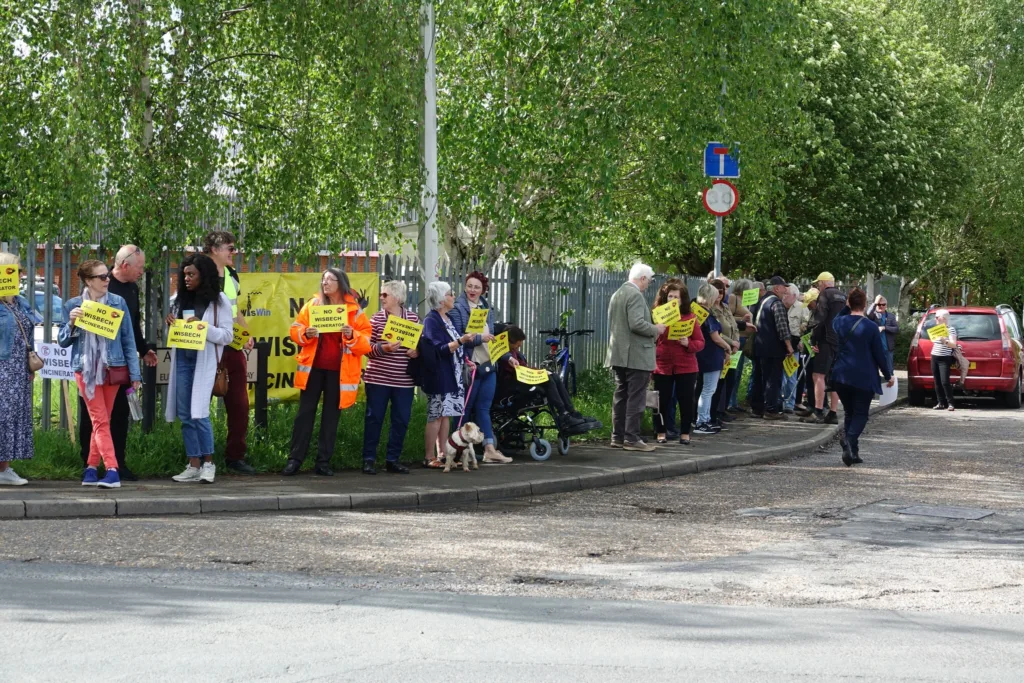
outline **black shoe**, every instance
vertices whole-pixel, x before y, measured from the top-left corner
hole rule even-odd
[[[864,461],[858,456],[860,455],[853,455],[851,458],[851,462],[854,464],[862,464]]]
[[[808,416],[801,418],[800,422],[804,423],[813,424],[824,424],[826,420],[824,414],[815,412]]]
[[[723,431],[727,431],[729,429],[725,425],[719,422],[712,422],[711,427],[715,430],[719,432]]]
[[[376,475],[377,473],[374,461],[364,461],[362,469],[362,473],[368,475]]]
[[[139,480],[138,476],[125,466],[121,465],[118,469],[119,477],[121,481],[130,481],[134,482]]]
[[[749,415],[756,418],[763,418],[764,414],[764,412],[759,412],[752,409],[752,410],[749,411]]]
[[[666,438],[671,441],[676,440],[680,438],[680,433],[676,431],[668,431],[666,434]]]
[[[829,411],[827,415],[825,416],[824,421],[825,424],[838,425],[838,418],[837,413],[833,411]]]
[[[692,434],[697,435],[713,435],[719,433],[713,429],[711,425],[700,423],[692,430]]]
[[[285,476],[292,476],[298,473],[301,467],[301,462],[297,460],[293,460],[289,459],[284,469],[282,470],[281,474]]]
[[[229,460],[225,462],[228,468],[240,474],[249,475],[254,475],[258,472],[254,468],[243,459],[238,460]]]
[[[690,446],[691,444],[691,440],[689,439],[683,439],[681,436],[678,441],[680,445],[686,446]]]
[[[841,443],[842,451],[842,462],[848,467],[855,463],[854,462],[852,452],[848,443],[844,441]]]
[[[719,423],[730,422],[735,421],[733,420],[737,419],[730,415],[726,412],[722,412],[717,414],[717,419]]]
[[[390,473],[403,474],[409,474],[409,469],[401,463],[397,462],[393,462],[387,461],[385,467],[386,471]]]
[[[334,472],[329,466],[325,465],[316,465],[314,470],[317,475],[330,477],[334,476]]]

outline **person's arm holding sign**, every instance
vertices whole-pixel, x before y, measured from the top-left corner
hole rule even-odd
[[[81,314],[81,307],[69,308],[70,300],[63,305],[63,324],[58,333],[58,343],[62,348],[66,348],[72,345],[74,337],[78,336],[79,332],[75,327],[75,321]]]
[[[635,301],[628,302],[626,306],[627,319],[630,330],[634,333],[638,335],[655,339],[665,332],[667,328],[664,324],[654,324],[646,319],[645,313],[648,309],[642,294],[636,289],[635,296]]]
[[[295,343],[301,346],[307,346],[313,343],[319,334],[317,329],[309,326],[309,306],[319,304],[318,298],[314,297],[303,306],[289,330],[289,335]]]

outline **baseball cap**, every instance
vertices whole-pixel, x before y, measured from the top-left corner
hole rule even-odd
[[[827,271],[822,271],[814,281],[815,283],[825,281],[834,281],[835,279],[831,273]]]
[[[813,288],[804,293],[803,298],[803,303],[806,305],[817,300],[819,297],[819,291]]]
[[[785,279],[779,276],[773,276],[767,283],[769,287],[774,286],[782,285],[784,286],[788,284]]]

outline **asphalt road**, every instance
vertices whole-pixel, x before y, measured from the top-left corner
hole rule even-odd
[[[680,680],[1020,680],[1024,654],[1024,466],[1019,439],[1024,415],[981,401],[951,414],[903,407],[873,419],[862,442],[863,466],[841,467],[837,447],[780,463],[466,509],[367,513],[349,512],[0,522],[0,627],[10,641],[2,668],[15,680],[131,680],[397,680]],[[962,507],[975,520],[906,514],[921,505]]]

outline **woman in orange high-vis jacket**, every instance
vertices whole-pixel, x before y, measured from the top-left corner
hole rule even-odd
[[[361,376],[361,357],[370,353],[371,324],[358,303],[358,295],[351,287],[348,277],[338,269],[328,268],[322,275],[320,294],[306,302],[290,329],[290,337],[300,346],[294,384],[300,391],[299,409],[294,424],[289,459],[282,474],[293,475],[298,472],[306,456],[321,395],[324,399],[315,472],[324,476],[334,476],[329,464],[333,456],[340,411],[354,405]],[[310,325],[310,307],[326,304],[347,306],[347,322],[339,332],[325,333]]]

